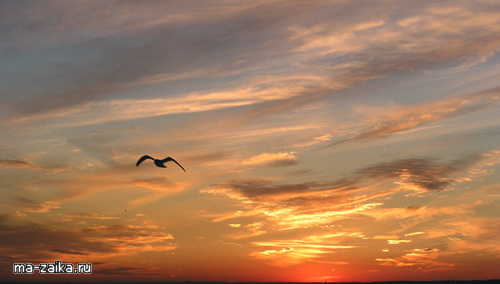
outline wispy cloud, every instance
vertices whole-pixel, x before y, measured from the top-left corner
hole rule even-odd
[[[170,192],[175,192],[182,191],[185,187],[186,186],[172,181],[164,177],[156,177],[152,178],[134,179],[133,182],[134,184],[144,188],[150,189],[155,191]]]
[[[243,165],[265,165],[273,167],[282,167],[294,165],[298,164],[298,157],[292,152],[280,152],[278,153],[263,153],[252,157],[248,160],[242,162]]]
[[[369,129],[362,131],[350,138],[331,142],[319,148],[320,149],[333,146],[350,141],[358,141],[382,138],[394,134],[407,132],[425,124],[451,117],[463,115],[480,110],[499,102],[500,89],[493,89],[471,95],[451,98],[415,106],[392,106],[379,112],[379,116],[374,118],[369,123],[373,125]]]
[[[58,125],[62,127],[70,127],[93,124],[98,124],[113,121],[118,121],[184,113],[203,112],[245,106],[269,101],[282,100],[292,96],[297,92],[296,88],[300,89],[303,87],[298,86],[290,88],[270,86],[262,89],[254,87],[244,86],[240,88],[208,93],[198,93],[190,94],[180,97],[153,99],[146,99],[99,101],[94,101],[79,105],[74,107],[70,107],[40,114],[26,115],[17,118],[11,121],[17,123],[30,122],[38,120],[57,119],[64,117],[71,118],[65,121],[57,121],[54,125]]]
[[[263,242],[252,242],[252,245],[257,246],[260,251],[252,253],[249,255],[255,258],[270,261],[273,265],[280,266],[287,266],[309,261],[314,261],[324,255],[334,253],[339,250],[343,250],[356,248],[356,246],[348,245],[339,245],[336,238],[345,235],[342,233],[338,234],[333,234],[315,235],[309,236],[299,240],[282,240]],[[339,264],[346,264],[341,262]]]
[[[16,160],[0,159],[0,167],[11,168],[21,168],[36,169],[40,169],[39,167],[32,163],[27,162],[18,160]]]
[[[114,216],[107,216],[100,214],[92,213],[94,214],[84,213],[76,213],[72,214],[64,214],[63,217],[64,218],[68,220],[75,219],[86,219],[105,220],[118,219],[118,217]]]
[[[18,12],[23,11],[22,17],[12,17],[6,12],[1,15],[11,24],[17,24],[22,32],[13,33],[9,32],[6,36],[14,46],[19,48],[16,54],[22,54],[32,44],[31,40],[34,34],[42,47],[33,49],[37,54],[50,55],[57,50],[60,57],[71,56],[72,60],[66,65],[55,68],[53,61],[40,61],[27,56],[24,61],[51,71],[48,75],[28,73],[10,83],[18,90],[29,78],[40,82],[55,74],[58,79],[52,82],[46,81],[44,88],[34,89],[28,88],[27,95],[32,98],[32,102],[11,100],[10,104],[16,112],[24,115],[61,110],[99,100],[127,87],[195,77],[209,72],[211,76],[240,68],[249,68],[249,66],[237,66],[251,58],[254,65],[266,59],[266,51],[256,53],[252,46],[258,46],[263,42],[270,41],[267,34],[272,26],[280,27],[280,23],[288,21],[292,15],[305,14],[304,5],[290,3],[260,2],[254,4],[237,6],[229,3],[221,5],[173,5],[166,3],[152,5],[148,3],[138,4],[110,4],[116,13],[110,13],[106,5],[78,3],[68,4],[54,4],[60,12],[52,13],[44,6],[35,5],[22,8],[12,4],[4,4],[5,11]],[[263,12],[272,7],[288,12],[280,16]],[[68,70],[76,71],[80,80],[74,80],[67,74]],[[39,17],[45,13],[52,14],[51,21],[46,21]],[[28,23],[37,23],[34,29],[28,29]],[[52,47],[48,50],[43,48],[47,43]],[[93,17],[81,16],[89,12]],[[80,10],[81,14],[72,13],[76,9]],[[256,40],[248,41],[248,35]],[[19,69],[24,69],[25,65],[19,65]],[[278,50],[271,52],[278,54]],[[131,40],[136,43],[131,45]]]
[[[445,5],[428,8],[422,3],[410,11],[399,4],[388,10],[374,4],[360,13],[352,13],[356,8],[346,3],[309,3],[308,5],[278,1],[238,7],[230,4],[213,7],[206,5],[194,8],[187,5],[151,5],[147,3],[137,5],[116,5],[116,9],[131,18],[111,14],[97,5],[79,4],[56,5],[65,13],[52,14],[52,21],[41,21],[37,15],[46,12],[46,7],[31,6],[23,14],[21,26],[37,20],[36,31],[58,41],[59,54],[65,55],[74,44],[66,38],[78,39],[76,62],[60,69],[52,68],[55,63],[32,60],[32,64],[39,65],[59,75],[58,90],[55,85],[45,90],[29,90],[32,101],[11,100],[9,111],[15,110],[25,118],[71,116],[74,125],[98,123],[119,119],[131,119],[170,114],[203,111],[260,104],[259,108],[242,114],[243,120],[303,106],[357,83],[398,73],[425,69],[441,63],[470,61],[480,57],[488,57],[498,50],[497,23],[496,12],[481,6],[472,14],[466,5],[452,9]],[[271,79],[266,88],[251,89],[244,83],[225,91],[184,93],[182,97],[155,98],[139,100],[101,100],[117,91],[134,86],[157,84],[161,82],[205,76],[232,74],[237,70],[260,70],[259,75],[249,75],[243,82]],[[325,8],[336,16],[325,18],[322,24],[310,25],[306,19]],[[78,68],[79,80],[73,82],[66,71],[84,59],[86,68]],[[91,19],[74,15],[72,5],[87,11],[100,11]],[[30,37],[8,33],[7,37],[18,40],[19,46]],[[283,12],[278,15],[263,12],[277,7]],[[403,13],[398,18],[391,19],[392,8]],[[284,62],[299,62],[292,72]],[[273,65],[279,67],[269,68],[270,55],[277,55]],[[292,79],[293,84],[283,85],[282,77]],[[131,37],[139,46],[128,46]],[[13,81],[16,88],[21,88],[23,82]],[[19,19],[5,15],[15,24]],[[57,33],[50,33],[57,23]],[[265,44],[266,49],[255,48]],[[171,28],[173,22],[179,29]],[[207,15],[219,15],[213,19]],[[100,70],[98,75],[91,70]],[[295,21],[299,15],[303,20]],[[123,37],[112,37],[116,33]],[[203,53],[202,60],[196,59]]]

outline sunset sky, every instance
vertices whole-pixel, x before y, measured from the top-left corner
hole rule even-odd
[[[0,278],[9,281],[92,281],[96,282],[159,281],[322,281],[456,280],[500,278],[500,13],[500,1],[103,1],[0,1]],[[13,275],[13,263],[93,263],[92,275]],[[137,160],[145,154],[161,159],[169,156],[177,160],[187,171],[170,162],[164,170],[148,160],[136,167]]]

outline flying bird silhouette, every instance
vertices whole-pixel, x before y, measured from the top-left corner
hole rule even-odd
[[[170,157],[168,157],[162,160],[156,159],[148,155],[144,155],[137,161],[136,166],[136,167],[145,160],[148,159],[150,159],[154,161],[154,163],[157,167],[166,168],[166,167],[164,164],[169,161],[173,161],[174,162],[181,168],[186,172],[185,170],[177,161]]]

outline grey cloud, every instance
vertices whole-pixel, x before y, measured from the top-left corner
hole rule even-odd
[[[315,185],[312,183],[292,184],[286,185],[274,185],[271,181],[263,180],[235,180],[228,183],[227,186],[239,192],[248,197],[256,197],[264,195],[275,195],[283,193],[304,192],[310,190]]]
[[[59,208],[58,206],[59,202],[53,202],[49,201],[45,202],[41,202],[34,199],[29,198],[25,197],[17,197],[12,203],[12,204],[25,210],[31,212],[46,212],[50,211],[55,208]]]
[[[123,250],[126,247],[129,251],[125,253],[137,252],[144,248],[149,250],[152,245],[159,244],[164,244],[164,241],[174,239],[171,235],[160,232],[149,231],[157,227],[151,226],[113,225],[67,230],[56,229],[39,223],[28,221],[20,221],[7,215],[0,215],[0,247],[3,257],[0,262],[9,262],[10,267],[12,267],[11,258],[19,262],[37,262],[36,260],[53,257],[54,253],[58,253],[81,256],[85,259],[95,254],[117,254],[124,253]],[[161,246],[161,249],[175,249],[175,244],[170,244],[167,248]]]
[[[239,179],[216,185],[215,188],[223,188],[249,199],[264,202],[278,199],[289,205],[300,205],[305,206],[307,202],[309,204],[317,202],[332,202],[334,199],[338,201],[344,197],[357,189],[357,181],[354,179],[341,179],[335,182],[328,183],[310,182],[295,184],[278,184],[269,180],[259,179]],[[324,196],[325,193],[329,196]]]
[[[16,160],[0,159],[0,167],[15,168],[25,168],[36,169],[40,169],[39,167],[32,163],[27,162],[18,160]]]
[[[498,6],[487,5],[475,7],[477,13],[468,13],[471,7],[465,5],[458,8],[458,14],[432,14],[429,8],[449,8],[449,4],[445,3],[432,7],[417,1],[412,3],[410,10],[407,2],[400,6],[396,4],[393,8],[399,12],[397,16],[380,10],[380,6],[374,5],[371,14],[363,9],[363,13],[349,14],[349,18],[340,14],[340,18],[350,24],[340,28],[336,24],[346,24],[325,18],[321,24],[315,23],[307,27],[306,35],[300,38],[306,45],[315,40],[328,42],[329,37],[347,36],[345,46],[358,45],[351,50],[342,50],[343,46],[330,46],[326,45],[316,49],[320,55],[309,53],[312,59],[301,67],[305,70],[323,70],[326,75],[325,80],[315,85],[307,86],[306,90],[284,101],[270,102],[260,105],[245,115],[246,119],[257,117],[294,108],[337,94],[337,90],[346,88],[361,82],[384,77],[413,72],[446,68],[489,57],[499,50],[498,21],[493,25],[474,20],[482,13],[489,16],[498,14]],[[354,18],[358,24],[367,21],[384,21],[382,26],[364,31],[357,31],[352,27]],[[404,27],[399,21],[422,17],[426,22]],[[391,131],[396,126],[389,123],[381,129],[372,133],[366,133],[367,137],[382,134],[382,130]],[[454,25],[457,31],[453,32],[438,27],[434,22],[441,22]],[[461,13],[461,17],[474,24],[469,26],[459,19]],[[316,33],[314,24],[323,29]],[[337,69],[332,67],[345,65],[349,67]],[[387,39],[386,34],[392,35]],[[363,15],[359,19],[356,15]]]
[[[12,274],[12,263],[42,263],[52,258],[54,254],[67,254],[68,256],[77,257],[80,262],[93,263],[93,269],[92,273],[104,275],[151,276],[162,274],[149,273],[143,268],[122,267],[112,268],[96,267],[103,262],[92,261],[91,253],[108,253],[112,254],[117,253],[122,248],[111,242],[103,242],[98,239],[88,240],[79,233],[73,233],[69,231],[53,230],[34,223],[15,226],[0,223],[0,229],[2,233],[0,236],[0,246],[3,255],[0,258],[0,272],[8,279]],[[10,278],[14,282],[20,280],[17,276],[16,279]],[[40,280],[37,278],[28,282],[35,282]],[[56,282],[61,280],[53,279]]]
[[[23,21],[6,13],[4,21],[17,29],[8,32],[5,38],[10,39],[12,44],[7,62],[26,69],[19,73],[2,71],[9,79],[9,93],[15,93],[21,91],[27,95],[21,100],[14,95],[6,101],[17,112],[22,115],[55,110],[80,104],[106,96],[119,89],[121,85],[163,73],[177,74],[208,67],[218,66],[224,68],[248,55],[258,62],[264,52],[256,52],[256,47],[273,37],[268,34],[271,26],[295,14],[304,12],[294,7],[301,4],[279,6],[281,13],[272,13],[270,7],[279,8],[277,4],[261,4],[244,8],[221,6],[221,10],[213,9],[211,5],[200,4],[195,6],[169,2],[144,2],[136,3],[126,2],[72,3],[52,2],[53,6],[24,2],[25,5],[1,3],[13,15],[19,14]],[[28,83],[36,83],[36,88],[27,87]],[[27,56],[38,53],[39,57]],[[35,42],[43,43],[38,47]]]
[[[419,209],[420,208],[422,208],[422,206],[410,205],[409,205],[404,208],[408,211],[415,211]]]
[[[374,179],[387,179],[402,178],[408,180],[408,182],[426,190],[441,190],[448,186],[451,180],[449,178],[450,174],[458,171],[453,167],[436,163],[428,159],[406,159],[385,163],[379,164],[358,170],[356,173]]]
[[[75,255],[88,255],[88,253],[81,252],[77,251],[61,249],[51,249],[50,251],[58,253],[68,254]]]
[[[439,163],[435,159],[423,158],[401,159],[377,164],[359,169],[351,173],[348,177],[331,182],[322,183],[314,182],[309,182],[297,184],[276,184],[268,180],[244,179],[231,181],[217,185],[238,193],[248,198],[258,200],[268,200],[273,197],[282,196],[290,203],[312,203],[319,202],[346,201],[346,196],[358,193],[369,182],[380,180],[395,180],[425,191],[441,191],[458,179],[457,175],[464,171],[469,167],[480,160],[480,155],[472,155],[447,163]]]
[[[377,164],[357,170],[355,174],[368,178],[377,180],[386,179],[397,179],[404,184],[426,191],[440,191],[446,188],[454,182],[459,181],[462,174],[463,176],[469,167],[481,161],[482,156],[478,154],[466,156],[462,158],[454,160],[448,163],[438,163],[435,159],[425,158],[418,158],[404,159]]]
[[[326,1],[267,1],[238,4],[224,2],[214,5],[205,3],[194,6],[178,2],[107,2],[53,2],[49,5],[27,2],[2,2],[2,20],[11,28],[6,31],[6,66],[17,66],[0,72],[7,83],[0,91],[6,94],[3,115],[24,116],[67,108],[97,100],[113,98],[115,92],[132,83],[163,74],[185,74],[201,70],[212,70],[209,76],[224,76],[224,71],[247,70],[238,79],[246,79],[263,75],[275,76],[276,72],[287,75],[315,74],[323,78],[316,83],[302,84],[300,90],[279,101],[261,103],[238,115],[239,121],[243,122],[305,105],[328,96],[336,95],[337,91],[368,80],[410,72],[453,66],[490,56],[499,50],[497,22],[491,21],[499,7],[483,3],[472,7],[466,3],[459,5],[453,2],[432,3],[417,1],[394,3],[389,7],[378,2],[354,1],[333,3]],[[329,37],[346,37],[345,45],[331,43],[318,47],[308,46],[316,41],[328,43]],[[443,9],[451,6],[457,9],[456,14],[436,13],[431,9]],[[178,93],[186,92],[185,87],[170,84]],[[371,28],[362,27],[368,22],[382,23]],[[303,34],[292,34],[295,27],[305,29]],[[439,26],[449,26],[456,30],[440,29]],[[394,126],[389,124],[383,130],[390,131]],[[297,68],[290,68],[290,62],[297,63]],[[230,85],[240,84],[237,80],[232,80]],[[382,132],[376,132],[365,135],[377,135]],[[443,25],[433,25],[434,21]]]
[[[27,222],[16,223],[8,215],[0,215],[0,231],[3,231],[0,235],[0,246],[5,257],[13,257],[21,255],[25,256],[24,261],[33,261],[37,259],[45,258],[49,257],[54,250],[61,250],[65,252],[73,252],[85,254],[91,252],[97,252],[104,253],[115,252],[116,248],[109,244],[96,239],[90,241],[82,234],[67,230],[56,230],[37,223]]]

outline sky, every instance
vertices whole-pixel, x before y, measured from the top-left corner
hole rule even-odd
[[[10,281],[59,282],[250,281],[364,281],[499,279],[500,245],[500,56],[500,3],[496,1],[284,1],[52,1],[0,1],[0,278]],[[67,263],[92,263],[92,274],[66,275],[13,275],[13,263],[53,263],[57,260]],[[150,159],[135,167],[143,154],[159,159],[172,157],[186,169],[186,173],[173,162],[160,169]]]

